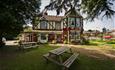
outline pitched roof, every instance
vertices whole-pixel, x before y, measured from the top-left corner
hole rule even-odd
[[[66,15],[64,16],[74,16],[83,18],[80,14],[79,12],[78,14],[78,12],[74,7],[72,8],[64,14]]]
[[[57,21],[58,22],[62,20],[63,18],[63,16],[55,16],[49,15],[45,15],[41,17],[40,20],[44,20],[51,21]]]

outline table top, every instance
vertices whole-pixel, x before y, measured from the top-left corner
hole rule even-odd
[[[65,52],[71,48],[68,47],[61,47],[50,51],[49,53],[57,55],[59,55]]]
[[[36,44],[36,42],[23,42],[20,44]]]

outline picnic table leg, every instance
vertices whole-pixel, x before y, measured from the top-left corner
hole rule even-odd
[[[44,57],[46,61],[46,64],[48,64],[48,59],[45,57]]]
[[[62,70],[70,70],[68,68],[64,67],[62,67]]]
[[[63,61],[61,55],[59,57],[59,62],[62,63],[63,63]]]
[[[69,50],[64,53],[74,54],[73,53],[73,52],[71,48]]]
[[[48,64],[48,59],[46,59],[46,63]]]
[[[70,47],[70,52],[72,55],[73,52],[71,48]]]

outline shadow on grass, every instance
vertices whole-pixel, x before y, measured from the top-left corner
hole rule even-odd
[[[22,53],[30,51],[34,49],[36,49],[36,48],[24,49],[26,50],[22,49],[19,49],[19,46],[15,46],[17,45],[13,46],[4,46],[0,48],[0,53],[5,54],[12,54],[10,53],[15,54]]]
[[[50,62],[49,64],[46,64],[46,62],[44,58],[41,56],[47,53],[51,50],[57,48],[57,47],[50,46],[46,45],[42,45],[42,46],[35,49],[29,49],[24,51],[22,50],[18,50],[18,47],[16,46],[8,46],[0,48],[0,54],[2,54],[2,58],[0,55],[0,69],[3,70],[61,70],[61,67],[55,64]],[[77,49],[75,50],[80,52],[80,55],[76,61],[71,65],[70,70],[115,70],[115,61],[113,61],[109,59],[99,60],[97,58],[86,56],[88,55],[83,54],[83,52],[85,53],[89,52],[87,53],[93,53],[90,55],[94,55],[96,54],[92,52],[95,50],[92,50],[82,49],[76,48]],[[64,59],[67,59],[65,58],[71,55],[68,55],[64,54]]]

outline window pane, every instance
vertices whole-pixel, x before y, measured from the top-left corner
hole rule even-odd
[[[76,18],[76,27],[80,27],[80,18]]]
[[[41,38],[42,40],[46,40],[46,35],[45,34],[41,34]]]
[[[55,25],[56,29],[61,29],[61,23],[56,23]]]
[[[75,27],[75,18],[69,18],[69,26],[73,28]]]
[[[45,21],[41,21],[40,26],[41,29],[47,29],[47,22]]]

